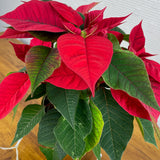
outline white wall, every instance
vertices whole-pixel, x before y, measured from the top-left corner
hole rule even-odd
[[[154,58],[154,59],[159,61],[160,62],[160,0],[108,0],[78,0],[80,1],[74,0],[57,0],[57,1],[65,3],[70,6],[72,6],[75,10],[79,5],[86,4],[96,1],[101,1],[101,3],[96,6],[95,9],[101,9],[105,6],[108,6],[104,15],[105,17],[118,16],[123,16],[127,15],[132,12],[133,14],[128,18],[127,19],[125,24],[121,25],[121,28],[125,30],[129,34],[130,30],[142,20],[143,20],[143,27],[146,39],[146,51],[155,54],[159,54],[159,55]],[[21,0],[0,0],[0,15],[2,15],[9,11],[15,9],[18,5],[22,3]],[[0,31],[4,31],[6,26],[8,26],[4,23],[0,22]],[[26,0],[24,1],[28,1],[30,0]]]

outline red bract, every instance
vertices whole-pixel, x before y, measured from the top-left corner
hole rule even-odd
[[[137,99],[133,97],[132,97],[125,92],[121,90],[117,90],[111,89],[111,92],[113,97],[121,107],[125,110],[130,114],[137,117],[148,119],[150,120],[150,117],[147,111],[143,106],[141,102]]]
[[[47,42],[40,40],[36,38],[33,38],[30,43],[30,46],[36,46],[40,45],[48,47],[51,47],[52,45],[52,43],[51,42]]]
[[[17,8],[13,11],[6,14],[2,16],[0,16],[0,19],[11,25],[15,30],[20,31],[42,31],[59,32],[64,32],[65,30],[65,29],[62,24],[62,19],[60,15],[57,12],[51,5],[50,2],[34,1],[29,1],[31,2],[27,2]],[[44,11],[48,11],[44,13]]]
[[[48,82],[58,87],[64,88],[66,89],[70,89],[83,90],[88,88],[87,84],[85,83],[83,79],[76,74],[71,70],[62,62],[61,61],[61,66],[53,72],[53,74],[45,81]]]
[[[155,79],[156,81],[160,82],[160,73],[159,75],[160,68],[160,64],[152,60],[149,60],[144,57],[152,56],[154,56],[150,54],[145,52],[145,47],[144,49],[145,42],[145,38],[143,33],[142,26],[141,27],[142,22],[141,21],[138,25],[133,28],[130,34],[129,42],[130,42],[129,50],[134,52],[134,54],[138,56],[143,60],[146,67],[146,69],[148,73],[148,75]]]
[[[142,20],[137,26],[132,29],[129,39],[130,44],[129,49],[131,51],[133,51],[138,57],[141,53],[145,52],[144,48],[145,44],[145,39],[142,28],[141,24],[142,26]]]
[[[86,13],[85,20],[85,26],[88,27],[86,26],[90,27],[95,24],[97,24],[101,21],[103,20],[103,14],[106,8],[105,8],[101,10],[97,10],[91,11],[87,14]]]
[[[101,10],[97,10],[89,12],[86,14],[85,15],[85,20],[84,29],[87,33],[89,35],[96,35],[103,36],[105,37],[108,32],[115,27],[121,24],[129,15],[124,17],[115,17],[107,18],[103,19],[103,14],[106,8],[105,6],[105,8]]]
[[[93,95],[94,95],[95,84],[100,77],[108,67],[111,61],[112,56],[113,52],[112,43],[108,40],[105,38],[97,36],[92,36],[85,38],[82,37],[78,35],[69,34],[65,34],[65,35],[60,36],[57,42],[58,46],[59,53],[62,59],[62,60],[67,66],[69,68],[83,79],[88,86],[91,90]]]
[[[24,62],[25,62],[25,56],[26,54],[32,46],[23,44],[17,44],[10,42],[12,45],[15,51],[17,57]]]
[[[71,23],[65,22],[63,24],[66,29],[70,32],[74,34],[76,34],[81,35],[81,29],[76,27],[76,26]]]
[[[0,36],[0,38],[32,38],[33,36],[27,32],[23,32],[17,31],[11,28],[9,28],[3,33],[4,34]]]
[[[147,59],[143,59],[144,61],[144,63],[146,67],[147,73],[148,71],[149,76],[153,78],[160,83],[160,64],[152,60]]]
[[[99,22],[98,24],[98,28],[96,32],[97,34],[100,33],[108,33],[105,31],[108,31],[117,26],[121,24],[123,20],[124,21],[127,17],[131,14],[128,15],[124,17],[116,17],[106,18]]]
[[[54,1],[51,1],[50,3],[51,5],[57,12],[58,13],[67,21],[76,25],[79,26],[83,24],[83,20],[79,14],[77,13],[79,12],[77,12],[70,7],[69,7],[66,5],[62,3]]]
[[[160,91],[160,83],[155,80],[152,78],[150,78],[151,86],[153,90],[155,97],[159,105],[160,105],[160,95],[159,97]],[[158,117],[159,119],[160,115],[160,112],[144,104],[143,105],[144,107],[150,114],[151,115],[153,116],[157,123],[159,123]],[[159,126],[160,128],[160,124],[158,124]]]
[[[30,86],[30,81],[28,75],[25,73],[12,73],[3,80],[0,85],[0,119],[4,118],[6,115],[10,113],[13,108],[17,105],[19,101],[23,98]]]
[[[86,14],[95,6],[100,2],[94,2],[92,3],[87,5],[83,5],[79,7],[78,7],[76,11],[81,13],[85,15]]]
[[[155,55],[146,52],[145,49],[145,39],[144,34],[142,28],[142,20],[138,25],[133,28],[130,34],[129,41],[129,50],[133,52],[135,52],[133,53],[141,58],[150,57],[148,56],[153,56]]]

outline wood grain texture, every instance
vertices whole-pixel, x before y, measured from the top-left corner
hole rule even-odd
[[[134,132],[132,138],[129,143],[122,157],[122,160],[159,160],[160,158],[160,149],[157,149],[156,147],[151,144],[145,142],[143,139],[136,122],[134,122]],[[8,39],[0,39],[0,83],[6,75],[8,73],[13,71],[17,71],[24,66],[23,62],[22,62],[18,59],[17,58],[12,47],[9,43],[9,41],[11,41],[15,43],[20,43],[19,41],[12,39],[14,40]],[[45,159],[44,155],[40,152],[38,143],[37,142],[37,137],[38,125],[26,136],[25,136],[19,146],[19,159],[22,160],[45,160]],[[12,112],[7,116],[4,119],[0,120],[0,147],[9,147],[16,131],[17,122],[19,121],[20,116],[23,109],[27,104],[22,100],[19,105],[18,110],[16,116],[14,120],[12,120],[13,113]],[[15,150],[0,150],[0,160],[15,160],[16,156]],[[96,160],[95,156],[90,152],[82,159],[85,160]],[[109,158],[106,153],[102,150],[102,160],[109,160]],[[64,160],[70,160],[72,159],[68,156],[64,158],[66,159]],[[158,147],[160,148],[160,143],[157,139]],[[39,101],[32,101],[32,103],[39,103]]]

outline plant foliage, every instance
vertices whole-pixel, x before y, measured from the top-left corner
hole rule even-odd
[[[88,152],[92,150],[98,160],[101,160],[100,153],[102,147],[112,160],[120,160],[123,153],[132,135],[133,129],[133,120],[135,115],[143,136],[146,141],[156,145],[153,128],[160,137],[160,117],[160,64],[146,58],[154,55],[145,52],[145,39],[141,22],[131,30],[130,34],[127,34],[118,27],[129,15],[122,17],[103,18],[103,14],[106,8],[99,10],[90,10],[99,3],[96,2],[78,7],[76,10],[62,3],[49,0],[30,0],[29,2],[25,2],[14,10],[1,16],[0,19],[10,25],[5,32],[0,38],[30,38],[32,39],[29,45],[11,43],[15,51],[16,56],[24,63],[24,68],[17,72],[11,73],[0,83],[0,120],[8,115],[12,110],[16,111],[19,102],[23,97],[31,86],[31,92],[25,101],[41,98],[40,104],[31,104],[25,107],[20,118],[12,145],[31,131],[35,125],[39,123],[38,141],[41,146],[40,149],[44,154],[48,160],[62,160],[68,153],[74,160],[81,159]],[[123,47],[121,41],[125,41],[129,44],[127,48]]]

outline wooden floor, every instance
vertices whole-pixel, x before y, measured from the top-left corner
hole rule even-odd
[[[122,160],[160,160],[160,150],[151,144],[147,143],[145,143],[142,137],[136,122],[135,121],[135,126],[133,135],[122,157]],[[14,71],[18,71],[18,69],[22,68],[24,65],[21,61],[17,59],[15,55],[12,47],[9,43],[9,40],[3,40],[0,39],[0,83],[6,75],[8,73]],[[19,160],[45,160],[45,159],[44,155],[40,152],[39,147],[37,141],[37,136],[38,126],[36,126],[28,135],[24,137],[19,146]],[[27,104],[23,102],[23,99],[20,103],[16,116],[14,120],[12,120],[13,113],[11,113],[6,117],[2,120],[0,120],[0,147],[9,147],[14,136],[16,130],[16,126],[19,119],[22,111],[23,109]],[[0,160],[16,160],[16,154],[15,150],[1,150],[0,148]],[[96,160],[92,153],[90,153],[86,155],[83,160]],[[108,156],[102,150],[102,160],[109,160]],[[16,40],[10,40],[11,41],[16,43],[20,43]],[[67,160],[72,160],[68,156],[64,159]],[[159,149],[160,147],[160,142],[158,142],[158,143]]]

